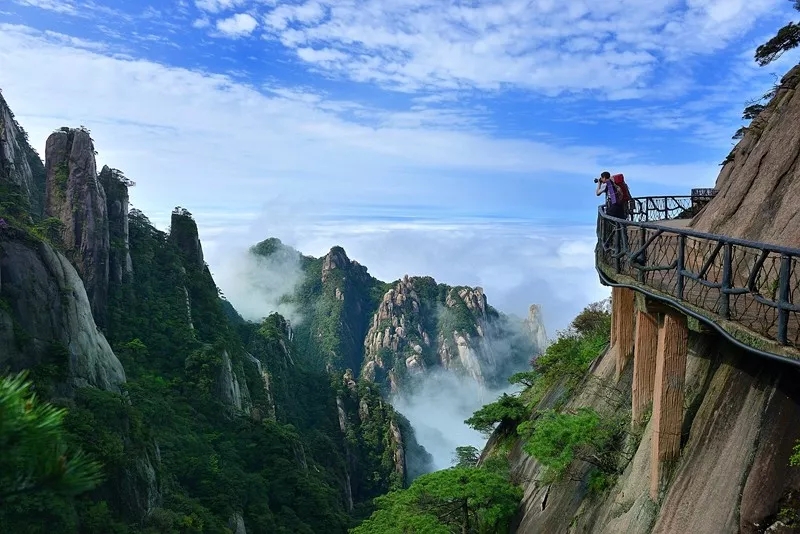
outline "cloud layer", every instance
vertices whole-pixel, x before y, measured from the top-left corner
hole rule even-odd
[[[277,236],[306,253],[321,255],[337,243],[386,281],[408,274],[429,274],[444,282],[482,285],[498,308],[524,315],[530,302],[542,303],[550,333],[563,326],[587,303],[606,296],[592,269],[596,199],[591,180],[602,169],[624,170],[635,195],[685,193],[690,187],[712,185],[745,101],[769,88],[769,71],[753,67],[752,49],[786,19],[791,7],[770,1],[711,0],[600,3],[504,0],[477,2],[372,1],[182,0],[154,8],[132,3],[123,8],[89,0],[14,0],[0,21],[0,83],[9,102],[41,153],[48,133],[63,125],[88,125],[96,141],[100,163],[122,169],[139,184],[131,191],[133,203],[163,228],[174,205],[188,206],[197,218],[211,263],[231,297],[240,291],[231,258],[264,237]],[[241,304],[255,315],[279,305],[271,295],[282,288],[266,287],[265,306]],[[797,57],[789,54],[774,67],[779,70]]]
[[[492,90],[507,85],[532,89],[553,95],[565,92],[600,92],[613,99],[634,96],[652,85],[652,77],[665,63],[682,61],[688,54],[708,54],[725,48],[776,7],[773,0],[697,0],[685,3],[672,0],[600,2],[577,0],[565,4],[548,0],[498,0],[482,2],[440,2],[428,0],[406,0],[388,3],[380,0],[337,0],[333,2],[311,0],[302,3],[280,2],[264,16],[265,31],[303,60],[322,70],[358,81],[370,81],[405,90],[473,87]]]

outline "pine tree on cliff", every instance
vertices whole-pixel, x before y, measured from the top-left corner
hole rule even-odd
[[[755,53],[755,60],[761,66],[765,66],[778,58],[785,52],[793,49],[800,45],[800,24],[794,22],[790,22],[779,30],[775,36],[765,43],[759,46]],[[800,0],[791,0],[795,10],[800,11]]]
[[[62,422],[67,410],[40,401],[30,391],[31,384],[26,371],[16,375],[0,378],[0,448],[3,452],[0,456],[0,525],[3,521],[4,505],[14,505],[9,500],[26,494],[48,491],[64,495],[76,495],[92,489],[102,480],[100,465],[90,459],[79,449],[69,449],[66,443]]]

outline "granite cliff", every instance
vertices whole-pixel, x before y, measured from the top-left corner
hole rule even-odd
[[[800,95],[800,66],[794,66],[771,92],[772,96],[744,130],[743,135],[724,163],[715,185],[718,193],[691,222],[690,226],[696,230],[796,248],[800,247],[800,223],[795,200],[800,192],[800,167],[797,160],[800,155]]]

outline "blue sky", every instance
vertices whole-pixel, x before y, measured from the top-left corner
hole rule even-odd
[[[230,264],[244,246],[274,234],[308,254],[320,255],[337,243],[384,280],[408,274],[430,274],[444,282],[483,285],[491,302],[505,311],[523,314],[531,302],[542,303],[549,332],[562,327],[586,304],[608,294],[597,281],[592,262],[596,198],[592,180],[602,169],[625,173],[634,195],[686,193],[691,187],[713,185],[747,101],[762,94],[798,57],[790,54],[764,69],[752,62],[754,48],[797,14],[788,0],[622,0],[617,2],[534,0],[336,0],[193,0],[162,1],[6,0],[0,5],[0,88],[42,155],[47,134],[64,124],[91,128],[101,163],[121,169],[136,182],[131,201],[163,228],[174,205],[188,207],[198,220],[209,264],[235,304],[249,295],[236,289]]]

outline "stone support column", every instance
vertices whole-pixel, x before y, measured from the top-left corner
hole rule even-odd
[[[681,429],[683,416],[684,388],[688,347],[688,332],[686,316],[676,313],[666,313],[659,330],[656,360],[652,421],[653,425],[650,496],[656,501],[661,487],[666,464],[677,458],[680,452]]]
[[[614,288],[616,292],[614,296],[616,304],[613,311],[612,321],[616,331],[612,336],[614,340],[614,347],[616,359],[616,379],[618,380],[633,355],[634,349],[635,319],[635,294],[633,290],[625,288]]]
[[[638,309],[636,318],[634,359],[632,391],[632,422],[634,427],[642,422],[643,417],[653,400],[654,386],[659,335],[658,320],[655,315]]]

